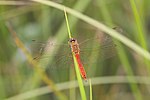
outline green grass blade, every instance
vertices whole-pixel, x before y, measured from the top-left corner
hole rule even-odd
[[[90,100],[94,99],[93,98],[92,92],[92,88],[91,79],[89,79],[90,91]]]
[[[142,14],[140,17],[140,13],[138,11],[137,7],[135,3],[137,1],[131,0],[130,1],[130,2],[133,13],[135,19],[136,25],[135,25],[137,29],[138,35],[135,35],[136,38],[137,36],[138,41],[137,41],[145,50],[149,50],[148,49],[146,41],[146,36],[144,31],[144,27],[143,23],[145,22],[142,22]],[[150,62],[148,60],[144,59],[144,63],[145,63],[148,70],[148,74],[150,75],[150,69],[149,65],[150,67]],[[143,9],[141,11],[141,13],[144,13],[144,11],[142,11]],[[146,1],[141,1],[143,3]]]
[[[71,33],[69,24],[67,14],[65,8],[64,9],[64,10],[66,22],[67,27],[68,31],[69,38],[71,38]]]
[[[72,52],[72,54],[74,61],[75,69],[76,73],[79,86],[81,96],[82,100],[86,100],[86,96],[85,91],[82,80],[79,69],[79,67],[78,63],[74,54]],[[65,8],[64,9],[65,17],[67,25],[68,32],[69,38],[71,38],[71,34],[68,20],[67,14]]]
[[[82,80],[79,69],[77,61],[75,56],[73,55],[74,62],[76,74],[79,86],[81,96],[82,100],[87,100],[86,96],[85,91]]]
[[[139,35],[138,34],[138,39],[140,44],[143,48],[147,50],[147,45],[145,39],[146,39],[144,30],[141,20],[141,18],[138,12],[135,2],[135,0],[130,0],[130,2],[133,12],[136,24]]]
[[[127,55],[124,49],[122,44],[118,41],[115,41],[115,42],[119,47],[120,48],[116,47],[118,52],[120,53],[118,54],[121,62],[122,63],[126,73],[128,74],[126,75],[130,75],[133,76],[133,72],[131,68],[132,68],[132,67],[129,62]],[[110,17],[109,12],[106,5],[105,6],[105,1],[99,1],[99,4],[101,4],[102,15],[103,15],[104,20],[106,23],[106,24],[110,25],[108,24],[113,24],[113,22],[111,16]],[[129,84],[134,96],[136,100],[142,100],[142,96],[138,88],[137,84]],[[128,77],[128,80],[132,80],[132,79]]]

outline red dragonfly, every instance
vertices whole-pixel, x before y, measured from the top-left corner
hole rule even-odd
[[[70,49],[67,47],[65,47],[69,45],[68,44],[62,44],[64,43],[59,44],[51,42],[44,43],[40,42],[36,42],[34,39],[34,42],[41,44],[42,44],[42,47],[40,47],[40,57],[39,55],[34,58],[34,60],[41,58],[49,58],[51,55],[51,57],[56,59],[56,61],[50,62],[52,63],[48,66],[51,68],[63,69],[60,67],[64,66],[68,66],[70,63],[70,61],[72,57],[73,56],[69,57],[68,54],[71,55],[73,53],[75,56],[78,63],[79,68],[80,72],[81,75],[84,80],[88,79],[87,78],[86,72],[84,68],[85,64],[85,62],[89,62],[88,56],[89,57],[91,52],[93,51],[95,53],[91,55],[93,56],[97,56],[98,55],[102,56],[102,59],[106,59],[111,57],[115,55],[115,44],[113,42],[111,37],[107,35],[105,35],[101,37],[97,37],[85,40],[83,42],[79,43],[78,43],[77,39],[73,38],[72,38],[68,41],[70,48],[71,46],[71,53],[68,53]],[[53,53],[51,49],[55,47],[60,47],[61,49],[59,52],[55,51]],[[93,45],[94,47],[92,48],[89,46]],[[95,61],[95,57],[93,57],[93,61]],[[50,50],[51,54],[48,54]],[[80,44],[80,48],[79,46]],[[55,67],[56,66],[58,67]]]
[[[82,77],[85,81],[87,78],[86,73],[82,63],[80,59],[80,52],[79,45],[76,39],[72,38],[69,40],[69,44],[71,48],[71,50],[73,54],[74,55],[75,55],[77,63],[78,63],[79,69]]]

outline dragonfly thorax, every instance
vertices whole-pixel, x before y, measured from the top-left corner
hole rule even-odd
[[[69,44],[73,53],[75,54],[79,54],[79,45],[77,41],[77,39],[72,38],[69,40]]]

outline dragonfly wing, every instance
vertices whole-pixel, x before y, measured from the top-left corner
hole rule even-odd
[[[115,50],[116,45],[113,41],[111,37],[108,35],[106,35],[102,37],[96,37],[92,39],[87,40],[87,41],[80,45],[81,52],[85,52],[86,51],[90,52],[95,51],[95,52],[104,51],[109,51],[110,53],[111,50]]]
[[[113,41],[111,37],[108,35],[104,36],[102,37],[104,38],[98,38],[96,37],[92,42],[91,40],[90,44],[86,43],[90,41],[88,41],[84,43],[85,45],[86,46],[81,45],[80,47],[81,49],[80,51],[81,59],[84,63],[88,63],[90,60],[90,64],[92,61],[93,63],[97,61],[98,58],[100,62],[101,61],[102,61],[115,56],[117,54],[116,50],[115,46],[116,48],[116,46]]]
[[[31,47],[30,47],[34,57],[35,58],[44,54],[49,54],[50,51],[50,54],[52,50],[56,48],[61,48],[59,47],[64,48],[68,48],[68,44],[64,43],[57,43],[56,40],[50,40],[47,42],[41,42],[36,40],[32,40],[32,42]]]
[[[67,63],[70,63],[70,57],[69,57],[71,53],[70,54],[70,49],[68,45],[69,44],[60,43],[62,44],[58,43],[54,42],[55,41],[51,42],[45,42],[47,43],[41,42],[37,42],[37,41],[35,42],[34,40],[34,46],[33,46],[36,51],[36,53],[34,54],[36,54],[33,58],[33,60],[35,60],[39,62],[43,68],[53,69],[57,69],[58,70],[64,68],[62,67],[66,68],[69,66],[65,66],[69,64]]]

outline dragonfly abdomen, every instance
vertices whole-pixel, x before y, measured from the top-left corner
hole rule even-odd
[[[86,78],[86,73],[82,63],[81,62],[79,54],[76,54],[75,56],[78,63],[79,68],[81,75],[84,80],[86,80],[87,76]]]

